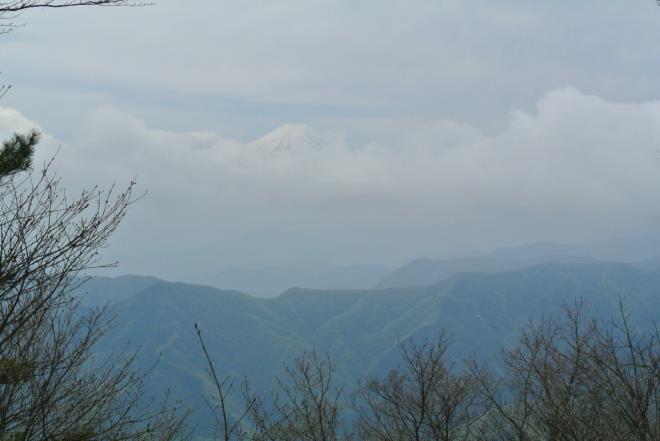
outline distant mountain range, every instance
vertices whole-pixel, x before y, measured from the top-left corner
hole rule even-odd
[[[510,247],[501,248],[489,253],[487,257],[512,260],[545,258],[553,256],[567,256],[588,257],[600,260],[622,262],[639,262],[657,258],[660,250],[660,233],[655,233],[642,234],[608,238],[599,240],[570,244],[565,244],[550,242],[539,242]]]
[[[316,264],[307,265],[254,268],[236,268],[219,270],[213,277],[213,285],[227,289],[235,289],[261,297],[274,297],[292,287],[300,287],[324,289],[346,289],[355,288],[360,289],[372,287],[389,274],[390,269],[381,265],[361,265],[343,266]]]
[[[296,257],[297,253],[314,256],[314,238],[302,236],[290,231],[278,231],[249,235],[223,245],[224,255],[218,258],[218,268],[213,272],[195,275],[195,282],[224,289],[232,289],[262,297],[274,297],[293,287],[321,289],[365,289],[425,285],[438,282],[461,272],[484,272],[491,273],[518,269],[543,263],[623,262],[646,268],[660,268],[660,235],[652,234],[604,240],[579,244],[563,244],[548,242],[540,242],[498,249],[494,251],[465,257],[446,259],[415,259],[398,268],[393,265],[344,263],[336,264],[310,259],[302,261]],[[234,256],[240,263],[254,255],[252,266],[238,264],[234,266],[227,265],[228,256]],[[277,265],[267,264],[271,260],[279,261]]]
[[[149,378],[150,389],[153,393],[169,388],[192,404],[198,411],[194,420],[202,433],[209,431],[209,417],[201,395],[211,390],[193,327],[195,322],[201,326],[208,346],[220,371],[237,379],[247,376],[256,390],[265,391],[272,385],[273,377],[281,372],[282,365],[305,350],[313,348],[329,353],[337,365],[339,379],[349,389],[357,379],[371,373],[383,373],[399,360],[400,340],[433,337],[444,327],[453,334],[452,354],[460,359],[472,355],[482,358],[492,357],[503,347],[516,341],[518,330],[538,315],[558,313],[563,302],[583,297],[596,315],[607,318],[614,313],[618,296],[623,296],[636,323],[642,326],[660,317],[660,272],[623,264],[565,262],[543,264],[510,271],[495,272],[503,268],[490,267],[493,273],[461,273],[426,286],[355,290],[332,290],[292,289],[273,299],[256,298],[236,291],[225,291],[197,285],[163,282],[149,277],[127,276],[114,279],[98,278],[86,285],[84,303],[90,307],[111,300],[119,318],[116,328],[102,341],[100,353],[130,344],[140,348],[139,365],[146,368],[160,357],[160,363]],[[422,262],[417,266],[435,268],[434,263]],[[487,267],[490,263],[476,262]]]
[[[512,260],[488,257],[462,258],[442,260],[417,259],[392,272],[377,284],[375,288],[391,288],[422,285],[427,285],[439,282],[460,273],[471,272],[494,273],[519,269],[545,263],[597,263],[596,259],[567,256],[548,256],[542,257]]]
[[[435,283],[462,272],[478,272],[493,273],[518,269],[545,263],[578,263],[623,262],[645,269],[660,269],[660,259],[657,255],[660,248],[660,234],[644,235],[595,241],[578,244],[562,244],[550,242],[539,242],[497,249],[482,256],[436,260],[423,258],[416,259],[393,271],[376,284],[375,288],[385,288],[424,285]]]

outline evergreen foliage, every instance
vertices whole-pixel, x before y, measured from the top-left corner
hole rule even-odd
[[[29,133],[25,134],[16,133],[10,138],[2,142],[2,147],[0,150],[0,178],[13,175],[15,173],[28,170],[31,166],[35,147],[41,136],[39,132],[32,129]]]

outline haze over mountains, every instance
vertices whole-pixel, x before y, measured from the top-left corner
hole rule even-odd
[[[484,257],[488,250],[508,244],[542,240],[571,243],[619,234],[657,231],[655,200],[660,157],[657,153],[658,103],[609,101],[568,86],[539,94],[535,107],[514,109],[502,127],[492,131],[454,119],[385,124],[386,131],[361,130],[343,120],[321,123],[293,117],[238,138],[214,127],[182,132],[166,128],[121,108],[107,107],[91,111],[69,138],[59,139],[44,127],[44,143],[36,162],[45,161],[62,145],[58,166],[70,189],[112,182],[126,182],[137,176],[139,186],[150,194],[137,204],[112,242],[106,256],[121,263],[120,273],[144,274],[223,287],[235,276],[220,272],[309,267],[311,262],[334,267],[381,264],[392,270],[417,258]],[[232,287],[268,295],[299,284],[331,287],[324,281],[284,280],[276,286],[254,287],[241,282],[245,275],[237,275]],[[4,109],[3,130],[27,130],[39,123],[16,109]],[[622,261],[604,250],[603,257],[580,252],[566,254]]]
[[[320,263],[315,265],[311,263],[307,265],[257,268],[238,268],[221,270],[211,278],[213,286],[229,289],[234,289],[262,297],[273,297],[294,286],[330,289],[371,288],[391,271],[385,265],[368,265],[338,266]]]
[[[560,263],[623,262],[650,269],[660,268],[660,261],[656,257],[660,248],[660,234],[647,234],[574,244],[564,244],[549,242],[540,242],[504,248],[464,257],[433,259],[429,258],[417,258],[396,268],[378,262],[355,265],[341,265],[307,259],[306,263],[287,256],[287,240],[296,241],[294,233],[274,235],[263,234],[232,244],[256,255],[282,250],[284,264],[275,266],[261,265],[217,268],[215,272],[202,276],[203,283],[223,289],[233,289],[261,297],[274,297],[292,287],[300,287],[322,289],[358,289],[414,286],[435,283],[462,272],[482,272],[491,273],[522,268],[533,265],[551,262]]]
[[[578,244],[561,244],[549,242],[540,242],[513,247],[502,248],[478,257],[433,260],[424,258],[416,259],[394,271],[379,282],[376,286],[381,288],[425,285],[441,281],[455,274],[463,272],[479,272],[492,273],[522,268],[533,265],[552,262],[559,263],[625,262],[641,268],[652,269],[660,268],[660,259],[655,257],[660,249],[660,236],[653,234],[648,235],[618,238]]]
[[[329,354],[336,364],[339,381],[349,392],[358,379],[370,374],[382,374],[399,361],[399,342],[433,337],[443,328],[453,334],[452,355],[459,360],[472,356],[482,359],[496,358],[501,349],[515,342],[519,331],[530,320],[545,314],[558,314],[564,304],[582,298],[588,303],[590,312],[603,319],[616,315],[617,302],[623,298],[636,326],[645,327],[658,319],[660,308],[660,272],[655,260],[633,263],[606,262],[593,258],[549,254],[574,250],[552,244],[534,245],[497,251],[486,257],[440,260],[419,259],[374,281],[374,289],[328,289],[292,288],[272,298],[259,298],[254,295],[191,284],[167,282],[150,277],[134,276],[92,279],[83,289],[86,293],[83,302],[86,306],[98,306],[109,302],[118,315],[117,327],[101,342],[100,354],[118,347],[140,347],[139,364],[146,369],[156,360],[161,360],[149,378],[149,390],[155,393],[166,387],[192,404],[197,411],[193,419],[201,433],[208,433],[210,420],[202,396],[212,391],[192,324],[199,323],[218,369],[238,382],[247,377],[256,391],[266,392],[284,365],[303,351],[315,349]]]
[[[224,258],[205,258],[204,286],[146,276],[98,277],[84,286],[83,306],[98,307],[108,303],[117,315],[116,327],[100,342],[99,355],[124,347],[140,348],[136,363],[147,371],[159,359],[148,380],[148,390],[155,395],[166,388],[196,409],[192,421],[202,435],[211,432],[210,417],[203,397],[214,391],[192,326],[198,322],[218,370],[238,383],[247,378],[256,392],[266,393],[286,364],[305,351],[318,350],[329,355],[337,366],[337,377],[347,396],[359,380],[369,375],[381,375],[400,361],[400,342],[434,337],[444,328],[454,336],[451,354],[459,362],[469,356],[492,361],[502,349],[515,343],[522,326],[545,314],[559,314],[563,305],[583,298],[597,317],[605,319],[615,315],[619,299],[624,299],[637,327],[648,327],[660,314],[660,233],[568,244],[540,242],[451,257],[438,250],[439,258],[416,258],[398,267],[392,264],[392,257],[382,252],[383,260],[356,264],[350,255],[345,260],[325,258],[318,253],[318,234],[294,230],[257,231],[223,245]],[[269,173],[286,174],[293,165],[282,158],[296,157],[308,166],[333,145],[306,125],[287,125],[246,145],[250,153],[270,158]],[[323,237],[332,256],[346,256],[347,247],[332,247],[333,237]],[[307,183],[304,174],[294,179],[303,191]],[[184,259],[201,259],[190,247]],[[235,405],[241,396],[237,393],[231,397]],[[353,240],[347,235],[338,242]],[[279,188],[267,189],[277,195]]]

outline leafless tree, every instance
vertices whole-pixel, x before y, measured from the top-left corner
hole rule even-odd
[[[124,0],[13,0],[9,1],[0,1],[0,34],[10,32],[17,27],[21,25],[17,20],[21,13],[34,9],[54,9],[84,6],[143,6],[149,3]]]
[[[197,323],[194,324],[195,328],[202,351],[204,355],[209,375],[215,388],[216,396],[207,398],[207,403],[214,415],[216,431],[222,441],[240,441],[248,438],[250,431],[245,426],[246,419],[254,410],[257,399],[251,396],[247,396],[246,404],[243,409],[236,418],[231,411],[229,403],[230,395],[234,385],[230,377],[222,376],[218,373],[204,342],[201,330]]]
[[[610,423],[615,422],[626,439],[649,441],[660,441],[660,333],[657,327],[650,331],[638,332],[633,326],[622,301],[619,302],[619,319],[601,328],[597,334],[592,356],[593,374],[603,396],[607,398],[607,406]]]
[[[215,387],[216,396],[207,401],[215,415],[216,423],[216,433],[222,441],[338,441],[344,434],[341,416],[342,408],[340,403],[341,391],[334,383],[335,366],[328,356],[322,356],[314,351],[304,353],[289,366],[285,366],[286,375],[282,378],[275,378],[276,387],[267,398],[252,391],[247,380],[242,383],[243,406],[238,410],[229,405],[233,383],[229,377],[219,375],[206,348],[199,326],[195,323],[195,327],[209,373]]]
[[[469,375],[455,373],[453,362],[447,360],[448,337],[443,331],[436,340],[403,345],[403,368],[391,370],[385,379],[370,378],[359,386],[354,399],[354,406],[357,412],[357,431],[361,439],[384,441],[424,441],[428,440],[443,441],[471,440],[476,438],[480,421],[488,411],[487,403],[480,397],[479,383]]]
[[[286,367],[286,377],[277,380],[277,390],[273,391],[268,403],[261,397],[256,397],[246,388],[246,402],[252,403],[250,414],[253,431],[248,438],[253,441],[336,441],[345,436],[342,426],[341,388],[337,387],[334,380],[335,366],[328,356],[322,356],[313,351],[296,358],[292,365]]]
[[[544,318],[530,325],[522,333],[517,346],[504,352],[504,372],[500,377],[484,375],[482,370],[476,378],[480,378],[483,392],[492,405],[493,412],[488,419],[490,438],[500,440],[597,441],[657,441],[660,436],[658,429],[659,368],[658,363],[660,343],[657,331],[638,335],[631,329],[622,305],[619,319],[608,324],[600,323],[586,315],[584,302],[578,301],[575,305],[565,308],[562,318]],[[489,382],[485,378],[497,378]]]
[[[113,325],[113,318],[106,309],[83,310],[72,291],[80,285],[86,271],[103,266],[99,254],[133,202],[133,184],[123,191],[91,189],[72,197],[68,196],[48,164],[41,173],[15,173],[0,178],[0,437],[16,436],[23,440],[45,440],[62,439],[77,440],[172,439],[182,432],[184,416],[168,406],[161,407],[144,398],[143,375],[131,369],[134,354],[119,353],[105,357],[94,357],[93,347]]]
[[[41,173],[31,173],[33,150],[39,139],[37,131],[25,135],[17,134],[2,143],[0,150],[0,440],[168,440],[177,438],[184,430],[185,414],[166,400],[160,404],[145,397],[144,373],[132,370],[135,353],[118,353],[103,357],[94,357],[94,347],[114,324],[114,319],[105,308],[84,310],[72,292],[85,280],[85,271],[103,266],[98,254],[119,224],[133,201],[133,182],[125,190],[93,188],[73,197],[66,194],[52,170],[52,163],[46,165]],[[118,0],[0,0],[0,33],[9,32],[19,25],[17,19],[24,11],[40,8],[65,8],[79,6],[136,6],[144,4]],[[1,86],[0,97],[11,87]]]
[[[577,301],[557,317],[546,317],[533,322],[521,332],[518,345],[503,352],[502,364],[494,370],[473,361],[460,372],[447,354],[449,339],[444,331],[435,340],[402,345],[402,367],[393,369],[382,379],[371,377],[360,383],[353,397],[353,415],[342,414],[340,390],[333,386],[334,366],[330,360],[315,353],[305,354],[288,367],[286,379],[277,381],[277,388],[267,400],[251,393],[248,387],[244,387],[245,410],[233,421],[227,414],[228,380],[218,380],[215,371],[211,369],[219,394],[219,421],[224,423],[224,440],[279,441],[307,440],[334,441],[342,437],[375,441],[660,441],[660,333],[656,327],[641,333],[635,330],[621,302],[617,319],[605,322],[589,317],[584,302]],[[351,418],[356,419],[351,438],[341,425]],[[208,354],[203,346],[208,363],[212,367]]]

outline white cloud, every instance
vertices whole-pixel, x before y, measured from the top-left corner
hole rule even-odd
[[[83,114],[100,103],[132,108],[162,126],[167,114],[176,113],[178,127],[213,129],[213,117],[238,134],[250,133],[249,126],[261,127],[302,119],[307,123],[337,117],[362,118],[456,119],[480,125],[490,124],[510,108],[531,109],[536,98],[546,91],[569,83],[611,100],[657,99],[660,88],[659,65],[660,13],[652,2],[546,2],[518,0],[365,0],[360,2],[340,0],[296,0],[246,2],[207,0],[188,2],[161,0],[149,8],[84,8],[61,11],[38,11],[22,16],[29,26],[2,39],[3,82],[17,86],[4,103],[44,114],[42,123],[59,131],[69,130],[58,114]],[[56,96],[58,111],[44,112],[44,97]],[[199,112],[207,112],[204,125],[199,125]]]
[[[27,118],[17,110],[12,108],[0,108],[0,134],[6,136],[16,132],[26,132],[32,129],[40,129],[38,125]]]
[[[267,149],[262,143],[241,143],[211,132],[178,132],[149,128],[140,120],[114,108],[101,108],[89,117],[64,144],[56,165],[67,184],[77,186],[100,182],[126,181],[134,176],[149,193],[132,211],[111,252],[131,270],[190,280],[221,265],[266,264],[313,258],[344,263],[366,261],[395,262],[418,255],[431,255],[533,240],[577,240],[657,229],[660,208],[660,102],[614,103],[566,87],[544,94],[533,113],[513,112],[504,131],[488,135],[474,127],[452,121],[431,121],[407,126],[387,143],[346,143],[355,137],[293,124],[270,136],[275,144],[290,143],[296,148]],[[29,126],[28,120],[13,109],[0,109],[0,127]],[[259,237],[257,251],[236,237]],[[285,246],[277,242],[277,234],[286,236]]]

